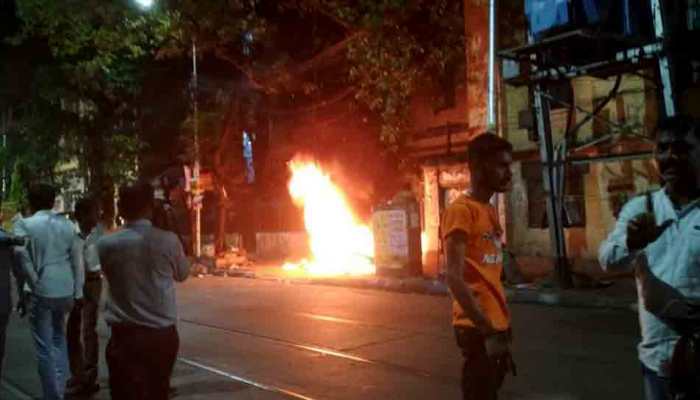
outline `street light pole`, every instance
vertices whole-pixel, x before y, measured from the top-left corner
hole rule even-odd
[[[192,205],[195,216],[193,250],[195,257],[199,258],[201,255],[201,222],[202,194],[200,186],[200,164],[199,143],[198,120],[198,95],[197,54],[196,40],[193,36],[192,41],[192,87],[193,127],[194,157],[192,177]],[[154,5],[154,0],[133,0],[142,10],[150,10]]]
[[[196,39],[192,38],[192,90],[193,112],[193,128],[194,150],[194,162],[192,178],[192,191],[193,201],[192,201],[195,217],[193,249],[195,257],[199,258],[201,255],[201,218],[202,200],[200,186],[200,160],[199,143],[198,120],[198,85],[197,62],[197,54]]]

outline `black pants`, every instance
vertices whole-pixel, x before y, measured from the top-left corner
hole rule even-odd
[[[175,326],[158,329],[135,325],[112,325],[111,335],[106,352],[111,398],[122,400],[167,400],[168,396],[170,379],[179,347],[179,337]]]
[[[67,342],[72,379],[76,384],[89,385],[96,383],[98,375],[98,363],[99,351],[98,336],[96,330],[97,326],[99,305],[102,288],[102,281],[98,274],[87,277],[84,287],[84,301],[81,307],[74,306],[68,318],[67,331]]]
[[[2,378],[2,373],[5,350],[6,335],[6,331],[8,323],[9,317],[9,313],[0,313],[0,378]]]
[[[505,371],[501,370],[487,355],[484,336],[478,331],[474,329],[455,328],[455,332],[458,346],[461,348],[464,359],[461,382],[463,395],[463,400],[497,400],[498,396],[498,391],[502,384],[505,375]]]

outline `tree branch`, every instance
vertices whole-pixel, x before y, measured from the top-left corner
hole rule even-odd
[[[331,60],[340,55],[347,47],[351,43],[367,34],[366,30],[358,30],[347,36],[338,42],[326,48],[311,58],[296,65],[274,68],[266,72],[257,74],[250,67],[246,66],[239,60],[232,56],[223,48],[219,47],[215,49],[216,56],[223,60],[228,62],[246,76],[254,89],[269,93],[278,93],[282,84],[280,77],[289,77],[293,87],[298,84],[302,75],[325,65]]]
[[[317,68],[324,64],[328,60],[338,55],[349,46],[348,45],[354,41],[366,35],[367,31],[363,30],[359,30],[350,34],[340,41],[333,45],[326,48],[311,58],[292,68],[288,73],[292,76],[298,76]]]
[[[263,83],[264,77],[265,76],[259,77],[252,71],[252,69],[244,65],[238,60],[234,57],[230,56],[226,51],[221,48],[215,48],[215,55],[219,58],[223,60],[228,62],[241,72],[248,80],[254,89],[262,91],[268,93],[272,93],[276,91],[273,87],[268,84]]]

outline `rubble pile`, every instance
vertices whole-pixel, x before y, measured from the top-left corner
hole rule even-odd
[[[196,276],[210,275],[221,276],[241,277],[242,276],[246,277],[255,274],[251,268],[255,264],[244,248],[231,247],[225,253],[214,256],[206,254],[198,260],[193,263],[192,274]]]

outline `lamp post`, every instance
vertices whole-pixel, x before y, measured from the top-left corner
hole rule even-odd
[[[192,37],[192,67],[191,98],[193,110],[193,136],[194,158],[191,185],[192,207],[194,211],[194,228],[193,253],[198,259],[201,255],[201,224],[202,192],[200,186],[200,164],[199,143],[198,120],[198,101],[197,97],[198,89],[197,58],[196,38]],[[155,0],[133,0],[138,7],[144,10],[149,10],[153,8]]]
[[[201,221],[202,195],[200,185],[200,166],[199,143],[198,120],[198,102],[197,98],[198,90],[197,57],[197,52],[196,41],[193,37],[192,42],[192,93],[193,115],[194,155],[194,163],[192,177],[192,193],[193,199],[192,203],[195,215],[194,238],[193,244],[195,257],[199,258],[201,255]]]

